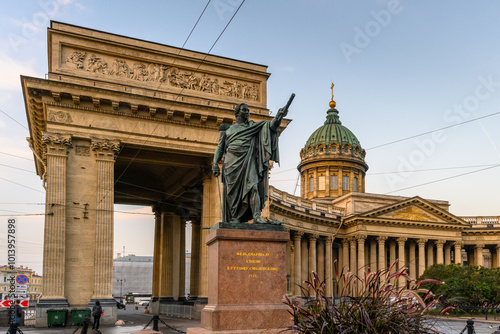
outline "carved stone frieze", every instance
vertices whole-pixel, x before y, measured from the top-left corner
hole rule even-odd
[[[58,111],[49,111],[48,117],[48,121],[63,123],[72,123],[73,121],[70,114],[68,112]]]
[[[81,156],[90,156],[90,148],[91,147],[87,146],[76,145],[75,148],[75,154]]]
[[[252,101],[260,101],[260,91],[258,83],[246,82],[231,79],[183,69],[173,66],[169,66],[162,64],[135,61],[107,56],[68,48],[66,53],[67,55],[63,65],[71,68],[109,76],[121,77],[133,80],[147,82],[154,82],[167,85],[178,88],[192,90],[241,99]]]
[[[424,211],[417,208],[413,206],[411,206],[391,213],[386,214],[385,216],[392,218],[400,219],[404,220],[421,221],[437,221],[435,218],[430,215],[426,214]]]
[[[72,140],[71,135],[65,134],[56,133],[42,132],[42,141],[47,147],[61,149],[72,147]]]

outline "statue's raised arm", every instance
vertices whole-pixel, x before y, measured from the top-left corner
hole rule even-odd
[[[271,122],[271,128],[273,131],[277,131],[280,125],[282,120],[288,113],[289,106],[290,106],[296,94],[292,93],[287,103],[284,107],[279,109],[277,114],[273,120]]]

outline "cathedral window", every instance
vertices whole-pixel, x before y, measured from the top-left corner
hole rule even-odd
[[[318,190],[322,190],[324,191],[326,186],[325,185],[325,176],[323,175],[318,177]]]
[[[343,190],[349,190],[349,176],[343,176]]]
[[[337,190],[337,175],[330,175],[330,190]]]
[[[354,189],[352,190],[357,192],[358,190],[358,178],[356,177],[354,179],[354,183],[353,187]]]
[[[315,178],[311,177],[309,179],[309,191],[312,192],[313,192],[314,188],[314,179]]]

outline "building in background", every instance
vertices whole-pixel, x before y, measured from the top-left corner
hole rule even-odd
[[[31,301],[38,301],[42,293],[42,286],[43,280],[42,276],[38,275],[34,270],[27,267],[21,266],[17,267],[13,270],[9,269],[9,266],[5,265],[0,267],[0,299],[7,299],[7,295],[9,294],[9,290],[10,286],[9,278],[13,273],[15,276],[24,275],[27,277],[27,282],[22,285],[26,285],[26,292],[25,297]]]
[[[149,256],[143,256],[127,255],[129,256],[119,257],[113,260],[113,297],[118,298],[122,297],[128,293],[134,293],[144,295],[152,295],[152,289],[153,257]]]

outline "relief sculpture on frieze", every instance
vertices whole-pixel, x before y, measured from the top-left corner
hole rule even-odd
[[[219,95],[254,101],[259,101],[260,96],[258,84],[214,77],[207,74],[184,70],[177,67],[154,63],[138,62],[133,62],[116,58],[112,60],[103,56],[82,51],[71,51],[67,56],[63,65],[77,69],[100,74],[121,77],[139,81],[164,83],[173,87],[204,92]]]

